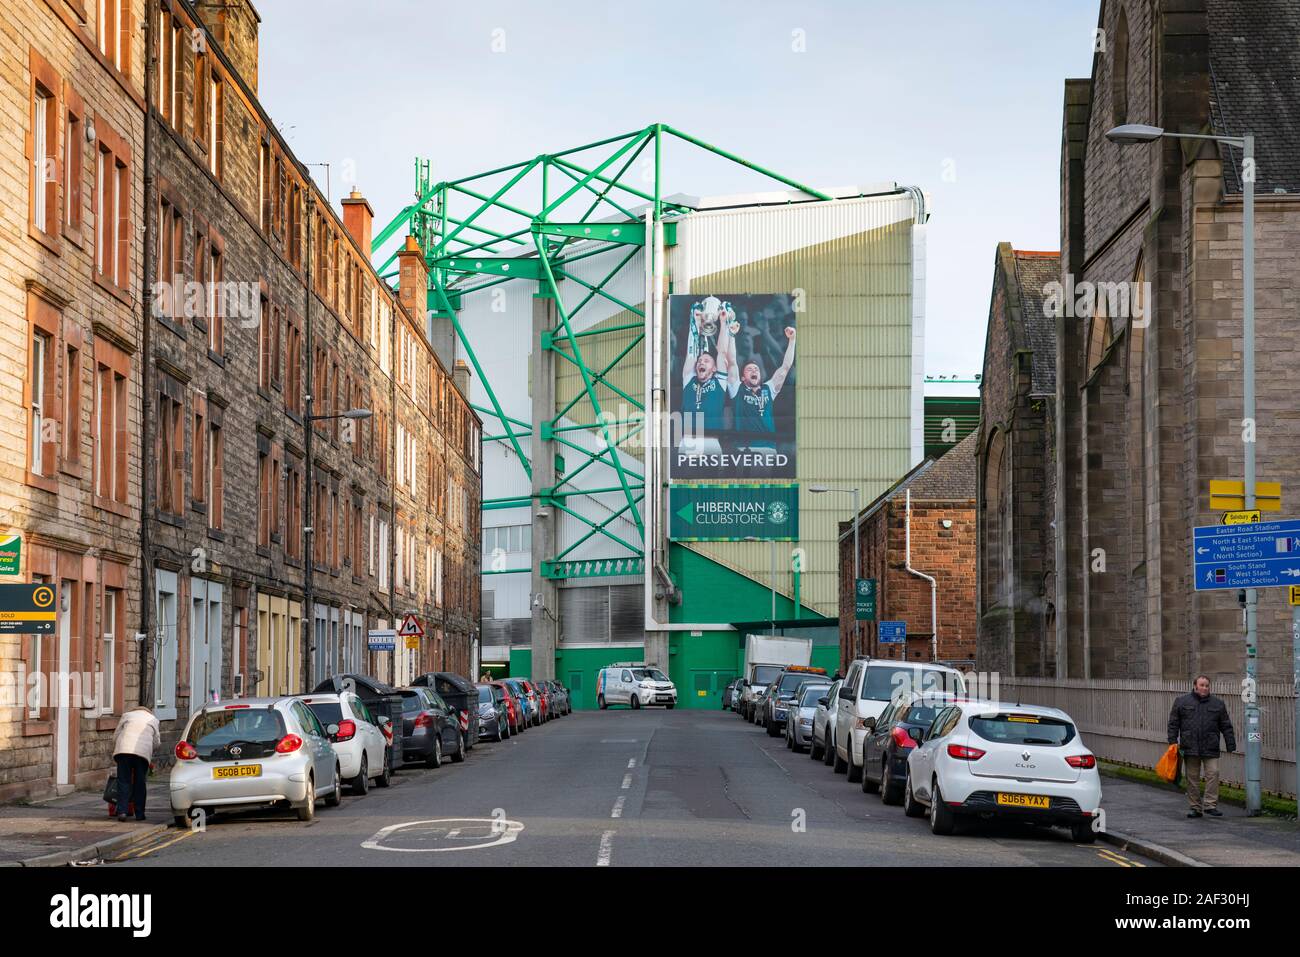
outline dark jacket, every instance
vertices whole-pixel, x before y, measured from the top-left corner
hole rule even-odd
[[[1173,705],[1169,718],[1167,739],[1170,744],[1177,743],[1184,754],[1195,756],[1217,758],[1220,753],[1220,734],[1223,738],[1228,752],[1236,751],[1234,731],[1224,701],[1212,694],[1202,699],[1192,691],[1177,698]]]

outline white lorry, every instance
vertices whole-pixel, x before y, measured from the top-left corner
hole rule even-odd
[[[773,678],[788,665],[808,666],[811,662],[812,639],[790,638],[749,634],[746,638],[746,644],[740,712],[747,720],[753,720],[755,699],[762,693]]]

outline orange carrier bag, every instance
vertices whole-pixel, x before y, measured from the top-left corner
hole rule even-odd
[[[1164,780],[1171,783],[1176,781],[1178,774],[1178,744],[1171,744],[1155,766],[1155,770],[1158,776]]]

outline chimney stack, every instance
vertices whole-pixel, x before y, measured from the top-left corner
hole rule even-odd
[[[466,361],[462,359],[457,359],[455,363],[453,374],[454,384],[468,402],[470,398],[470,385],[471,371]]]
[[[342,200],[344,226],[357,243],[364,255],[369,256],[371,251],[373,216],[373,208],[355,187],[349,196]]]
[[[423,252],[414,236],[407,235],[403,248],[397,254],[399,265],[399,300],[422,329],[424,325],[423,319],[428,311],[428,272]]]
[[[195,11],[207,29],[215,38],[236,70],[256,95],[258,87],[258,41],[260,25],[260,16],[250,0],[194,0]]]

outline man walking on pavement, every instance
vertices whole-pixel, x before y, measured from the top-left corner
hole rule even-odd
[[[1228,754],[1235,751],[1234,731],[1224,701],[1210,693],[1210,679],[1203,674],[1196,677],[1192,692],[1178,697],[1173,704],[1168,723],[1168,743],[1179,745],[1184,768],[1186,793],[1190,803],[1187,818],[1200,818],[1202,813],[1214,817],[1223,816],[1218,807],[1220,735],[1224,740]],[[1203,773],[1205,782],[1204,793],[1202,798],[1200,782]]]

